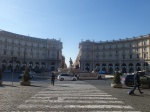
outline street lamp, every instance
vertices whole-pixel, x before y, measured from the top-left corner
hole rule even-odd
[[[17,57],[12,57],[12,84],[13,86],[13,82],[14,72],[14,62],[18,61],[17,60]]]

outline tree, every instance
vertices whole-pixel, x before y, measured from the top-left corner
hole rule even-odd
[[[30,77],[29,70],[30,69],[26,68],[24,73],[22,77],[22,82],[29,82],[30,81]]]
[[[113,81],[114,84],[121,84],[121,81],[120,76],[118,70],[117,70],[114,76]]]
[[[118,69],[115,74],[113,79],[113,83],[111,83],[111,87],[118,88],[122,88],[122,87],[119,71],[118,73]]]

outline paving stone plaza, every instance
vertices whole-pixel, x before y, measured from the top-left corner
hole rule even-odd
[[[109,93],[103,89],[101,90],[85,81],[56,81],[56,83],[53,87],[50,83],[50,80],[40,80],[36,81],[33,81],[31,86],[20,86],[18,82],[14,82],[12,86],[10,81],[4,83],[0,88],[0,111],[9,112],[62,112],[143,112],[135,107],[137,106],[133,107],[131,102],[129,103],[124,102],[122,98],[121,101],[119,97],[115,97],[115,95]],[[103,88],[107,88],[106,87],[104,83]],[[140,97],[145,97],[141,95]],[[109,82],[105,81],[105,83]],[[97,81],[92,80],[95,82]],[[98,80],[101,81],[102,83],[102,80]],[[127,95],[126,92],[125,95]]]

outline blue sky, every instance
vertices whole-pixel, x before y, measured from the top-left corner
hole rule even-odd
[[[125,37],[131,38],[135,36],[145,35],[150,33],[150,0],[0,0],[0,29],[24,35],[29,35],[34,37],[43,38],[51,38],[60,39],[63,43],[63,49],[62,53],[66,58],[66,62],[68,66],[70,56],[74,62],[79,51],[78,47],[80,42],[88,39],[92,41],[100,41],[124,39]]]

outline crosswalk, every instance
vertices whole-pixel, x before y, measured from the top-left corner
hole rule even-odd
[[[99,90],[93,86],[86,83],[82,81],[74,81],[76,82],[68,83],[59,83],[54,86],[50,86],[44,90],[36,94],[32,97],[29,99],[25,101],[25,103],[18,106],[18,110],[21,111],[29,111],[47,112],[139,112],[141,111],[136,111],[132,106],[128,105],[127,105],[123,102],[118,100],[118,99],[107,93],[100,90]]]

